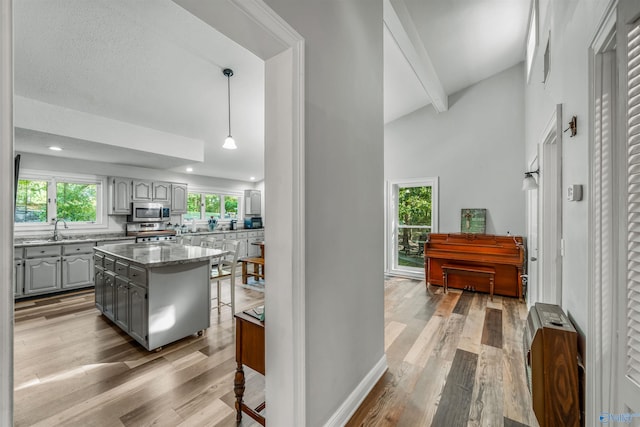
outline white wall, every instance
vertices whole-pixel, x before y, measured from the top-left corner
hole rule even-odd
[[[525,194],[521,189],[525,170],[522,165],[524,154],[524,88],[523,67],[521,63],[459,92],[449,97],[450,107],[448,111],[439,114],[429,105],[386,125],[384,143],[385,179],[432,177],[438,176],[440,186],[439,233],[460,232],[460,213],[462,208],[487,208],[487,233],[525,235]]]
[[[267,0],[268,5],[305,38],[305,139],[306,341],[306,425],[311,427],[325,424],[384,356],[383,261],[383,135],[382,52],[382,3],[368,0],[339,0],[311,1]]]
[[[524,168],[535,156],[538,144],[542,142],[544,128],[548,122],[557,104],[562,104],[565,128],[571,116],[578,116],[578,134],[570,139],[565,132],[563,139],[563,174],[562,179],[565,188],[571,184],[583,184],[583,201],[569,202],[563,197],[562,206],[563,218],[562,225],[565,248],[562,267],[562,300],[565,311],[572,316],[581,330],[587,332],[587,318],[589,310],[587,298],[588,269],[586,265],[590,232],[588,225],[588,210],[590,193],[589,160],[589,141],[590,127],[588,98],[589,90],[589,47],[608,4],[608,0],[587,0],[568,2],[557,2],[546,0],[541,2],[540,39],[531,80],[526,86],[525,99],[526,134],[526,154],[521,164]],[[547,83],[542,83],[542,67],[544,50],[551,33],[551,69]]]

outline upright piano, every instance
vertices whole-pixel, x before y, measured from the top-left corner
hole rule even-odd
[[[431,234],[424,245],[424,256],[425,278],[428,287],[431,284],[444,285],[443,272],[443,267],[458,267],[461,272],[467,267],[471,271],[476,267],[487,267],[495,271],[495,275],[491,278],[494,282],[494,294],[522,298],[523,294],[522,279],[525,257],[523,238],[519,236],[504,236],[480,234],[451,233],[449,234]],[[449,274],[447,280],[449,288],[467,289],[490,293],[490,283],[488,277],[463,274]]]

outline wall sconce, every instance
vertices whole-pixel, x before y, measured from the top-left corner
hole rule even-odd
[[[576,135],[577,133],[577,116],[573,116],[569,123],[569,127],[568,128],[564,130],[564,132],[571,131],[570,133],[570,137],[572,137]]]
[[[525,191],[538,189],[538,185],[534,177],[533,178],[533,174],[538,174],[539,176],[539,167],[537,170],[529,172],[525,172],[525,177],[523,180],[522,190]]]

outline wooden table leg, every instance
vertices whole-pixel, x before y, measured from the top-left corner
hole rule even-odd
[[[247,284],[248,280],[247,273],[247,263],[245,262],[241,262],[242,266],[242,282],[243,284]]]
[[[235,374],[234,383],[234,390],[236,398],[235,407],[237,412],[236,417],[237,424],[241,422],[242,414],[242,404],[243,396],[245,389],[245,377],[242,363],[237,363],[237,369]]]

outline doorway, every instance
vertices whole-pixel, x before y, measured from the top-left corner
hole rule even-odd
[[[264,36],[250,50],[262,52],[266,71],[265,86],[286,87],[291,96],[281,98],[273,113],[265,121],[265,137],[267,148],[278,152],[279,157],[265,156],[265,193],[269,194],[270,201],[265,205],[265,215],[271,219],[265,238],[278,250],[267,252],[268,263],[273,266],[270,280],[279,282],[278,292],[266,291],[265,298],[276,308],[272,311],[269,321],[277,326],[267,336],[267,367],[274,380],[287,377],[287,381],[278,381],[278,387],[269,385],[270,379],[266,378],[270,420],[276,425],[303,425],[305,421],[305,365],[304,246],[304,158],[299,154],[304,152],[304,39],[261,0],[231,0],[226,4],[193,2],[185,1],[176,2],[210,25],[212,20],[224,20],[221,10],[234,14],[234,19],[243,19],[245,24],[221,32],[237,40],[243,40],[245,48],[250,41],[240,35],[230,35],[229,31],[241,32],[251,27]],[[0,288],[5,298],[0,298],[0,425],[12,425],[13,387],[13,261],[13,209],[5,209],[0,215],[0,260],[2,264]],[[0,0],[0,44],[0,101],[1,163],[0,198],[5,201],[13,200],[13,157],[12,0]],[[279,50],[265,50],[263,41],[269,39],[279,46]],[[278,176],[278,186],[268,184],[268,176]],[[268,394],[269,389],[278,390],[278,394]]]

